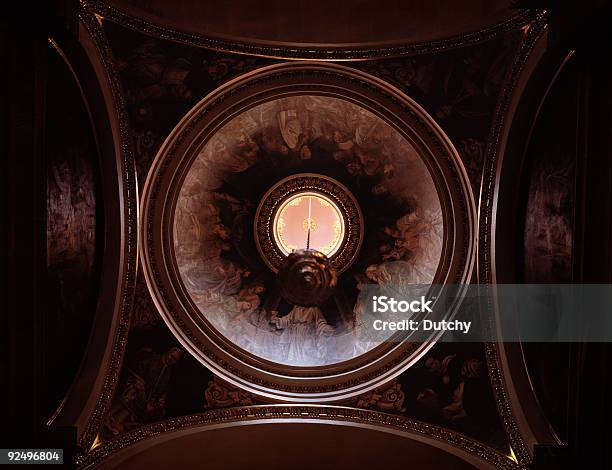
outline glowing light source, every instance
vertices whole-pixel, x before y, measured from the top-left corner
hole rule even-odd
[[[294,250],[308,248],[319,251],[328,257],[332,257],[341,247],[345,232],[345,223],[341,212],[336,203],[321,193],[310,191],[303,191],[294,194],[281,204],[273,220],[273,229],[274,240],[279,249],[287,256]]]

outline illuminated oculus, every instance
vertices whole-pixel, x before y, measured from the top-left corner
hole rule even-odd
[[[304,173],[290,176],[276,183],[262,198],[255,214],[254,227],[256,246],[263,260],[275,273],[294,250],[310,249],[318,251],[327,257],[336,271],[341,273],[351,265],[360,250],[363,233],[363,216],[355,198],[346,187],[331,178],[320,174]]]
[[[345,223],[342,213],[334,201],[322,194],[314,191],[302,191],[294,194],[285,200],[276,212],[273,222],[273,233],[274,241],[279,250],[287,257],[293,250],[308,248],[319,251],[328,257],[332,257],[341,247],[344,239],[345,231]]]

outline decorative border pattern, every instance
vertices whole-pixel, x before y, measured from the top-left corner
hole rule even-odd
[[[514,469],[521,468],[511,458],[465,435],[434,425],[400,416],[373,411],[334,406],[278,405],[255,406],[227,408],[168,420],[143,427],[106,442],[87,454],[81,455],[77,458],[77,468],[93,468],[109,456],[130,446],[163,433],[216,424],[268,420],[306,419],[324,422],[349,422],[364,425],[376,425],[428,436],[474,455],[499,469]]]
[[[262,258],[275,273],[286,259],[273,240],[274,228],[272,222],[278,206],[289,196],[301,190],[313,190],[320,191],[333,200],[341,211],[347,227],[345,237],[339,250],[330,260],[331,265],[340,273],[346,270],[354,260],[359,252],[362,242],[364,226],[362,213],[353,195],[344,186],[332,179],[323,175],[307,174],[300,174],[289,177],[273,186],[262,199],[255,215],[254,228],[256,246]]]
[[[118,382],[127,341],[131,313],[135,289],[138,258],[138,191],[135,160],[131,144],[128,115],[122,92],[119,78],[115,68],[111,51],[101,27],[93,15],[86,11],[80,11],[79,19],[94,43],[106,73],[111,89],[115,115],[119,128],[121,167],[120,177],[123,187],[125,228],[123,235],[125,239],[124,251],[125,259],[120,271],[122,278],[122,288],[119,301],[121,305],[114,334],[112,352],[109,359],[107,372],[102,389],[84,432],[79,440],[79,445],[86,449],[93,445],[110,405]]]
[[[125,226],[124,230],[126,258],[122,267],[123,281],[123,289],[121,293],[121,307],[113,341],[113,348],[103,386],[86,428],[78,443],[83,448],[90,448],[95,440],[111,403],[118,382],[126,346],[135,287],[138,255],[138,187],[136,181],[136,166],[131,145],[127,111],[121,90],[120,82],[114,64],[112,54],[100,25],[90,13],[81,11],[78,18],[84,26],[96,47],[105,70],[112,94],[115,107],[114,111],[119,127],[121,167],[121,177],[124,188],[124,210]]]
[[[448,38],[430,41],[377,47],[365,46],[338,47],[334,48],[315,46],[282,46],[260,45],[249,42],[226,40],[188,32],[152,23],[118,9],[101,0],[81,0],[82,7],[101,17],[147,35],[188,45],[224,52],[280,59],[340,60],[369,60],[426,54],[459,48],[493,39],[504,33],[518,29],[530,23],[533,17],[531,12],[521,12],[506,20],[480,30]]]
[[[508,108],[519,78],[530,55],[536,43],[545,31],[547,26],[548,12],[544,11],[538,13],[533,22],[527,27],[519,49],[507,75],[506,82],[497,106],[494,123],[488,141],[488,145],[484,163],[481,189],[479,227],[478,266],[478,280],[480,284],[484,284],[483,289],[493,283],[492,275],[491,230],[490,223],[492,219],[493,203],[496,190],[496,173],[501,142],[501,135],[506,122]],[[485,346],[485,352],[491,384],[503,424],[509,439],[510,446],[520,464],[528,464],[531,460],[530,453],[521,435],[512,410],[504,377],[500,364],[499,350],[496,344],[488,342]],[[495,320],[488,314],[483,320],[483,328],[495,331]],[[491,295],[485,295],[486,302],[485,311],[491,313],[494,309]]]
[[[91,447],[97,436],[110,405],[118,382],[126,346],[135,287],[138,256],[138,189],[136,181],[136,166],[131,145],[127,111],[111,52],[101,27],[93,15],[86,11],[80,11],[79,19],[94,43],[103,66],[111,89],[114,106],[113,110],[119,126],[121,169],[121,178],[124,189],[124,216],[125,224],[124,233],[126,258],[121,268],[123,287],[120,298],[121,305],[116,327],[113,333],[113,347],[104,383],[94,409],[78,444],[86,450]]]

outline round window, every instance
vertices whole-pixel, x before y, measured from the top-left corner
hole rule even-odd
[[[320,193],[308,191],[300,191],[287,199],[279,208],[274,218],[273,225],[273,234],[275,244],[285,255],[289,255],[293,250],[307,248],[316,250],[331,258],[339,249],[344,238],[345,228],[344,218],[339,208],[331,199]]]

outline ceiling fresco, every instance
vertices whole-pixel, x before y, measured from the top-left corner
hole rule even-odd
[[[331,364],[354,358],[379,344],[361,340],[357,301],[360,286],[369,282],[428,284],[433,282],[442,252],[443,225],[440,203],[433,180],[415,148],[389,125],[366,109],[342,99],[324,96],[302,95],[263,103],[235,117],[212,136],[199,153],[186,176],[178,199],[174,221],[174,245],[177,262],[184,285],[201,312],[219,332],[244,349],[268,360],[295,366]],[[353,190],[364,214],[364,244],[355,266],[340,277],[343,298],[309,310],[283,302],[274,291],[274,277],[252,249],[252,227],[255,207],[263,191],[285,173],[317,169],[330,173]]]

